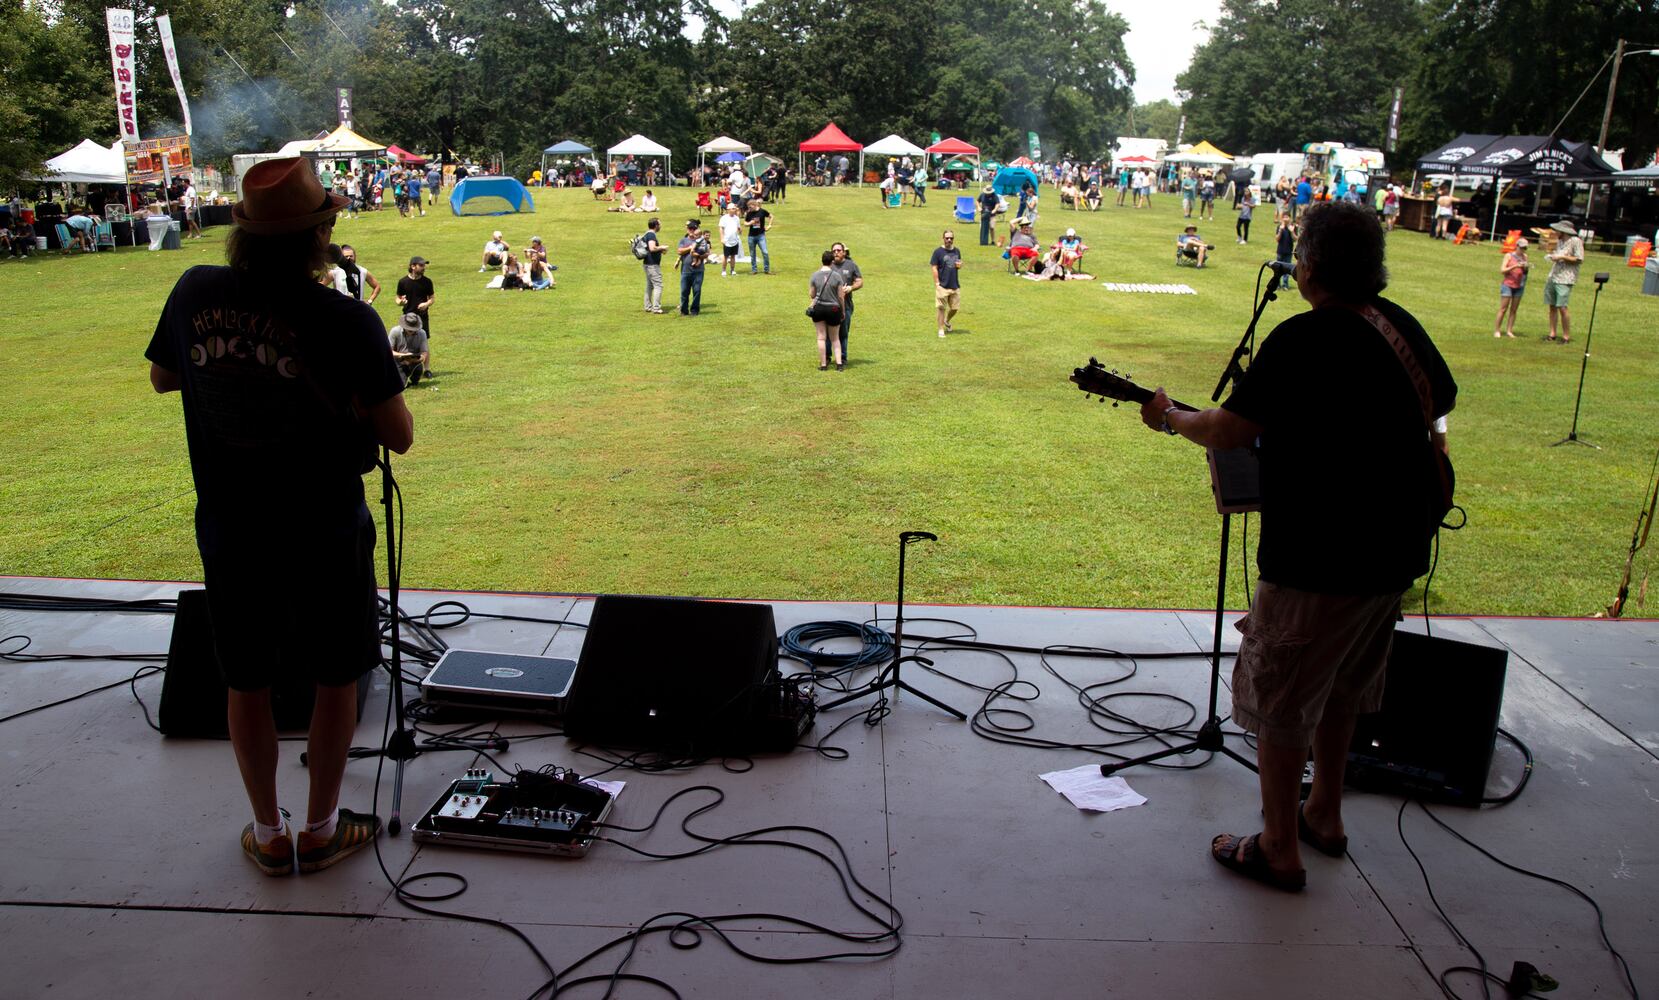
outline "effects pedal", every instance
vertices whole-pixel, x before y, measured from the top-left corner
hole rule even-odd
[[[535,772],[521,772],[509,781],[497,781],[487,769],[469,769],[462,778],[455,780],[412,828],[412,837],[418,842],[582,858],[594,843],[597,826],[607,818],[615,801],[609,793],[583,783],[573,771],[557,770],[551,775]]]

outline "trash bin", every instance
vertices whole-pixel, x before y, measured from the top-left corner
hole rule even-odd
[[[43,236],[38,236],[36,239],[36,248],[43,251],[48,249],[48,238]]]
[[[1650,257],[1644,268],[1644,275],[1642,289],[1642,294],[1659,296],[1659,257]]]

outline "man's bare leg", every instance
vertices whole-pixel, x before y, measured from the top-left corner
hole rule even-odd
[[[271,709],[271,693],[269,687],[256,691],[229,690],[227,704],[227,726],[237,763],[256,821],[268,828],[281,825],[276,784],[278,749],[277,735]]]
[[[357,682],[342,686],[317,685],[307,747],[307,766],[310,782],[307,816],[308,822],[315,823],[327,820],[337,806],[347,756],[357,724]]]
[[[1346,835],[1341,815],[1341,796],[1349,750],[1356,724],[1356,717],[1352,714],[1335,714],[1328,711],[1316,731],[1313,747],[1314,779],[1312,789],[1302,811],[1314,833],[1327,840],[1339,840]]]
[[[1299,806],[1301,777],[1308,754],[1307,746],[1287,747],[1274,744],[1264,739],[1258,742],[1257,754],[1264,826],[1258,840],[1258,846],[1273,869],[1289,871],[1302,868],[1297,831],[1296,817]]]

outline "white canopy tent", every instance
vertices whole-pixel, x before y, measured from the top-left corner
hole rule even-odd
[[[607,167],[608,173],[615,160],[626,157],[660,157],[665,159],[665,170],[672,181],[671,158],[671,150],[638,133],[607,149]]]
[[[864,173],[864,156],[868,154],[890,157],[913,156],[920,157],[925,155],[925,150],[896,134],[891,134],[876,142],[868,145],[860,151],[859,162],[859,176],[862,180]]]
[[[85,139],[75,147],[45,162],[45,171],[32,179],[53,183],[76,183],[125,185],[127,181],[125,171],[125,159],[122,144],[118,139],[111,147],[104,147],[89,139]]]
[[[753,151],[750,145],[725,135],[721,135],[698,147],[698,168],[703,168],[706,154],[719,154],[733,152],[743,154],[747,157]]]

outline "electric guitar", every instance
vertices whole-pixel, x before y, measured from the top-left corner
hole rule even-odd
[[[1260,510],[1260,462],[1253,448],[1236,448],[1226,450],[1206,449],[1217,510],[1224,514]],[[1155,392],[1138,385],[1127,376],[1108,370],[1092,356],[1087,366],[1076,368],[1069,378],[1084,394],[1113,400],[1114,408],[1121,401],[1139,405],[1153,399]],[[1196,407],[1171,399],[1170,403],[1181,411],[1198,412]]]

